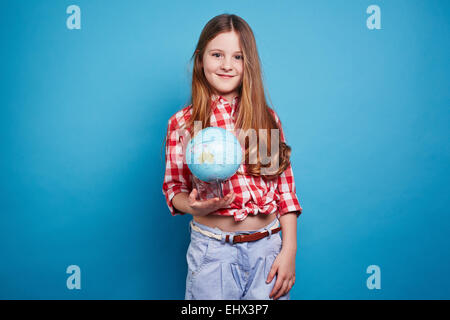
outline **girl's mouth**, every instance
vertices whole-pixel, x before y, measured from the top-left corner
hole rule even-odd
[[[235,76],[227,75],[222,75],[218,74],[218,76],[224,79],[229,79]]]

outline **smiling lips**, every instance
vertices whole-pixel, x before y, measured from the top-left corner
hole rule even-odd
[[[222,77],[220,78],[228,79],[234,77],[230,75],[224,75],[218,74],[218,76]]]

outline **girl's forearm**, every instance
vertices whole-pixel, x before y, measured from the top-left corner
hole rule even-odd
[[[297,248],[297,216],[295,212],[290,212],[283,215],[279,218],[282,230],[282,249],[287,250],[292,252],[296,252]]]
[[[187,213],[194,215],[192,211],[192,209],[189,205],[189,200],[188,202],[189,194],[186,192],[178,192],[172,199],[172,205],[178,210],[182,212]]]

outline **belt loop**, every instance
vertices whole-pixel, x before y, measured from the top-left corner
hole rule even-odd
[[[269,240],[272,234],[272,229],[268,228],[264,228],[266,231],[267,229],[268,235],[267,237]]]
[[[226,240],[226,234],[224,233],[222,233],[221,238],[221,244],[225,244]]]
[[[232,233],[226,233],[226,232],[222,234],[221,242],[223,245],[226,241],[227,243],[226,237],[229,236],[229,238],[228,242],[231,244],[233,244],[233,242],[234,234]]]

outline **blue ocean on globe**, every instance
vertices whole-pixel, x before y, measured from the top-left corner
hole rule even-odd
[[[187,144],[185,156],[187,165],[192,173],[199,179],[205,182],[222,181],[227,179],[234,175],[241,165],[243,154],[241,145],[234,134],[222,128],[216,127],[208,127],[198,132]]]

